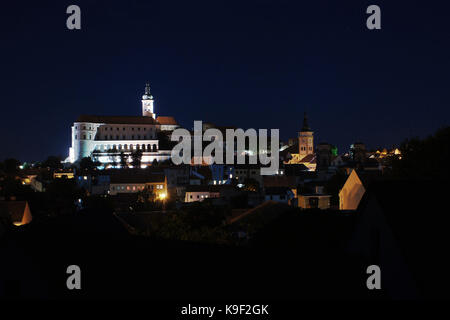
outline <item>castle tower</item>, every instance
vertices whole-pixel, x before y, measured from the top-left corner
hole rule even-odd
[[[142,114],[143,116],[152,117],[154,120],[156,117],[154,111],[154,99],[150,92],[150,87],[149,83],[146,83],[144,96],[143,94],[142,99]]]
[[[305,111],[304,115],[303,126],[300,132],[299,133],[298,139],[299,143],[299,158],[301,159],[306,156],[310,154],[314,154],[313,132],[309,126],[308,123],[308,119]]]

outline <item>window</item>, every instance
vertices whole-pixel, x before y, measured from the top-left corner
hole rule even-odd
[[[194,198],[192,197],[194,196],[190,195],[190,199]]]
[[[134,135],[133,136],[132,134],[131,139],[134,140]]]
[[[122,136],[123,138],[124,141],[126,138],[126,136],[125,135]]]
[[[138,131],[140,131],[140,129],[142,128],[138,127]]]
[[[116,135],[116,140],[119,140],[119,135]]]
[[[130,128],[133,130],[131,131],[134,131],[134,127]]]
[[[110,135],[110,139],[112,140],[113,139],[113,135]]]
[[[119,127],[117,127],[117,131],[119,131]]]
[[[125,131],[125,127],[123,127],[123,131]]]
[[[83,135],[83,139],[86,139],[86,135]]]
[[[136,136],[138,137],[138,140],[142,138],[141,137],[140,135]]]
[[[75,139],[77,139],[77,135],[75,135]]]

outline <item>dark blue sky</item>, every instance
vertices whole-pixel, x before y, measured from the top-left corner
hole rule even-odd
[[[296,135],[301,126],[303,111],[307,111],[318,142],[325,141],[336,144],[344,152],[353,141],[362,140],[370,147],[394,145],[411,135],[424,136],[449,123],[450,109],[450,52],[448,15],[450,7],[446,2],[416,1],[216,1],[111,1],[19,1],[3,4],[0,15],[1,57],[1,137],[0,160],[7,157],[16,157],[22,160],[40,160],[52,154],[67,156],[70,139],[70,126],[79,114],[141,115],[140,99],[146,80],[150,81],[158,115],[173,115],[183,126],[192,127],[194,119],[247,128],[280,128],[283,140]],[[71,4],[80,5],[82,12],[82,31],[66,30],[66,7]],[[382,12],[382,30],[371,31],[366,28],[366,7],[371,4],[380,5]]]

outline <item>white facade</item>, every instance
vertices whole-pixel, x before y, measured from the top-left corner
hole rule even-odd
[[[142,116],[96,116],[82,115],[73,123],[71,136],[72,144],[69,150],[69,156],[66,162],[73,163],[80,160],[85,157],[94,157],[102,163],[119,163],[121,158],[119,156],[121,152],[129,155],[136,150],[142,150],[142,164],[148,164],[156,160],[161,161],[170,159],[170,151],[160,151],[157,136],[157,132],[161,130],[161,125],[155,120],[154,105],[154,101],[153,97],[150,93],[150,88],[147,83],[145,93],[142,98]]]
[[[219,192],[205,191],[186,191],[185,196],[185,202],[191,202],[202,201],[209,198],[217,198],[221,195],[220,194]]]

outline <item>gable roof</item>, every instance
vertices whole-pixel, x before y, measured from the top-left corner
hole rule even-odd
[[[300,160],[301,163],[315,163],[316,158],[315,154],[309,154],[307,155]]]
[[[108,116],[86,115],[80,115],[75,122],[99,123],[112,124],[157,124],[155,120],[151,117],[137,116]]]
[[[0,211],[2,214],[6,214],[10,216],[11,218],[12,223],[16,223],[21,222],[25,213],[26,205],[27,207],[27,202],[25,201],[0,201]]]
[[[110,182],[111,184],[118,183],[122,184],[131,183],[164,183],[165,181],[165,175],[161,174],[146,174],[132,173],[134,174],[124,173],[125,174],[115,173],[117,174],[112,174],[110,177]]]
[[[268,195],[284,195],[288,193],[291,189],[288,187],[279,186],[276,186],[272,187],[266,187],[265,190],[265,194]]]
[[[156,122],[160,123],[162,125],[178,125],[178,124],[174,117],[170,116],[159,116],[156,118]]]

